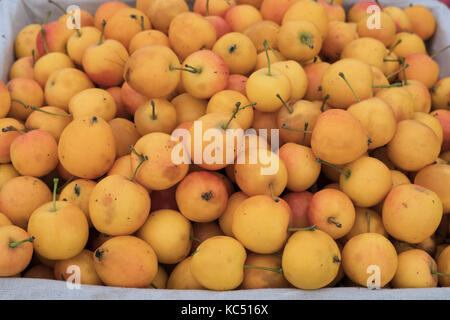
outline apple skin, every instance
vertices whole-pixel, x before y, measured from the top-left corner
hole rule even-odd
[[[69,30],[61,23],[58,21],[54,21],[56,22],[51,22],[43,26],[42,29],[45,30],[45,35],[48,48],[50,52],[57,52],[66,53],[66,44],[69,38],[76,30]],[[43,39],[43,36],[42,32],[39,32],[36,39],[36,46],[40,57],[46,55],[46,51]]]
[[[441,124],[443,129],[443,137],[442,152],[444,152],[450,150],[450,110],[439,109],[432,112],[431,115],[435,117]]]
[[[282,197],[288,204],[291,209],[291,213],[290,226],[296,228],[305,228],[311,226],[308,217],[308,213],[309,207],[313,194],[307,191],[303,192],[293,192],[289,193]]]

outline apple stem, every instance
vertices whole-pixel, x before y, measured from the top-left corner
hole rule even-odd
[[[20,241],[10,242],[9,245],[10,248],[15,248],[26,242],[32,242],[30,243],[34,242],[35,239],[32,235],[31,237]]]
[[[402,39],[398,39],[394,45],[390,48],[388,52],[388,56],[392,53],[397,46],[402,42]]]
[[[375,0],[376,4],[381,8],[379,9],[383,9],[383,8],[379,2],[379,0]]]
[[[400,63],[401,61],[401,59],[388,59],[384,58],[383,61],[384,62],[396,62]]]
[[[29,108],[35,111],[36,111],[52,115],[56,116],[67,117],[72,117],[72,115],[70,114],[60,114],[42,110],[38,107],[29,105],[20,100],[16,99],[11,99],[12,102],[16,102],[23,105],[25,109],[27,109]]]
[[[275,272],[281,275],[283,274],[282,268],[277,269],[265,267],[256,266],[252,266],[244,265],[244,269],[257,269],[262,270]]]
[[[211,1],[207,0],[206,1],[206,16],[209,16],[210,15],[209,6],[209,2]]]
[[[202,240],[193,236],[190,236],[190,240],[195,241],[200,243],[203,242]]]
[[[268,51],[268,42],[265,38],[263,43],[266,54],[267,59],[268,63],[268,74],[266,75],[271,76],[272,76],[271,71],[271,64],[270,57]]]
[[[285,124],[283,124],[282,127],[282,129],[293,131],[299,132],[307,134],[312,134],[312,131],[308,131],[300,129],[293,128]]]
[[[42,26],[47,24],[52,14],[52,11],[47,11],[47,13],[46,17],[41,25]]]
[[[352,87],[349,82],[346,78],[344,74],[345,73],[339,72],[339,75],[347,84],[356,98],[358,102],[362,102],[361,101],[359,97]]]
[[[370,212],[366,211],[365,210],[365,215],[367,219],[368,227],[368,231],[366,232],[370,233],[371,232],[370,229],[371,231],[370,226],[370,216],[371,218]]]
[[[276,96],[282,103],[285,108],[286,106],[286,108],[291,115],[293,113],[293,109],[289,107],[285,101],[284,101],[280,95],[281,94],[277,94]]]
[[[347,179],[350,178],[351,174],[351,171],[349,170],[344,170],[340,168],[335,165],[323,160],[319,158],[317,158],[316,161],[324,165],[326,165],[330,167],[335,169],[336,170],[341,174]]]
[[[314,47],[312,43],[314,38],[314,37],[311,33],[307,32],[302,32],[300,35],[300,42],[304,44],[310,48],[311,49],[315,48]]]
[[[134,147],[135,146],[130,146],[130,150],[136,155],[137,155],[140,160],[140,161],[133,174],[131,178],[130,179],[131,182],[134,182],[136,176],[138,171],[143,164],[144,162],[148,160],[148,156],[146,156],[142,154],[137,153],[137,152]]]
[[[305,122],[304,127],[304,134],[302,140],[302,145],[305,146],[306,140],[306,133],[309,131],[307,131],[309,124],[308,122]]]
[[[49,50],[48,45],[46,39],[46,30],[43,28],[41,28],[41,33],[43,38],[43,42],[46,53],[47,55],[49,52]]]
[[[320,109],[322,113],[323,111],[324,113],[324,108],[326,104],[326,103],[330,97],[329,93],[328,95],[327,93],[324,98]]]
[[[52,0],[48,0],[48,4],[49,3],[57,7],[57,8],[63,12],[63,14],[66,14],[66,10],[59,4],[56,2]]]
[[[433,59],[439,55],[443,52],[450,48],[450,45],[449,45],[445,47],[440,50],[431,56],[432,60]]]
[[[153,287],[155,289],[159,289],[157,286],[152,283],[151,282],[151,287]]]
[[[103,43],[103,39],[104,37],[106,22],[107,24],[106,20],[103,20],[102,23],[102,29],[99,42],[98,41],[98,45],[104,44]]]
[[[316,224],[312,226],[303,228],[293,228],[295,227],[288,228],[288,232],[305,231],[313,231],[317,230]]]
[[[438,272],[434,266],[432,261],[430,261],[430,271],[432,275],[442,276],[449,277],[450,277],[450,274],[449,274]]]
[[[389,85],[373,85],[372,88],[387,88],[398,87],[402,87],[403,85],[403,83],[401,82],[396,82],[398,83],[394,83]]]
[[[56,212],[57,211],[56,206],[56,197],[58,184],[59,180],[58,178],[54,178],[53,180],[54,184],[53,193],[53,206],[51,210],[49,211],[54,212]]]
[[[275,196],[274,195],[273,189],[273,185],[271,182],[269,185],[271,196],[274,201],[275,202],[277,203],[281,200]]]
[[[142,31],[145,31],[145,29],[144,16],[141,16],[141,25]]]
[[[256,105],[256,103],[251,103],[243,107],[241,107],[241,102],[237,102],[235,105],[235,109],[233,112],[231,117],[228,121],[223,127],[222,125],[222,129],[226,131],[228,128],[232,120],[235,119],[238,112],[248,107],[250,107]]]
[[[36,53],[35,49],[32,49],[32,66],[34,67],[37,60],[36,59]]]
[[[341,263],[341,261],[337,255],[336,254],[333,258],[333,262],[336,263]]]
[[[194,67],[187,65],[185,65],[185,68],[174,67],[171,65],[170,64],[169,69],[170,71],[177,70],[189,72],[194,74],[199,73],[199,70]]]
[[[385,77],[388,79],[388,80],[394,76],[401,72],[403,72],[403,70],[409,67],[409,64],[405,64],[407,65],[401,66],[403,67],[398,70],[392,73]]]
[[[65,183],[58,188],[57,193],[58,194],[60,194],[63,189],[76,178],[73,175],[72,177],[68,179]]]
[[[336,221],[333,217],[329,217],[328,220],[329,223],[331,223],[335,224],[338,228],[342,228],[342,224]]]
[[[406,70],[405,63],[405,58],[401,57],[400,59],[402,67],[403,80],[404,85],[405,85],[409,84],[407,82]]]
[[[12,126],[8,126],[4,128],[2,128],[2,131],[3,133],[12,131],[16,131],[23,134],[27,133],[27,131],[25,130],[17,129],[16,127]]]
[[[270,255],[278,257],[282,257],[282,254],[278,253],[273,253]]]
[[[76,28],[76,21],[74,16],[72,16],[72,22],[75,27],[76,32],[79,38],[83,35],[82,34],[79,28]]]
[[[275,50],[273,48],[268,41],[267,43],[266,43],[268,47],[277,58],[278,60],[282,60],[278,52]]]
[[[155,111],[156,105],[155,107],[155,103],[152,99],[151,102],[150,101],[152,108],[152,120],[157,120],[157,116]]]

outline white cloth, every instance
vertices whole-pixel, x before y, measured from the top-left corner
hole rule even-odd
[[[81,286],[81,289],[68,289],[65,282],[53,280],[27,279],[16,279],[6,278],[0,280],[0,299],[23,300],[63,300],[67,299],[76,300],[446,300],[450,299],[450,288],[416,289],[393,289],[371,290],[364,288],[328,288],[317,290],[279,289],[247,290],[241,290],[221,292],[193,290],[126,289],[122,288],[93,286]]]

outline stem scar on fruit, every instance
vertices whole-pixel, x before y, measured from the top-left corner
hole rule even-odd
[[[104,250],[99,250],[98,248],[95,252],[95,257],[100,261],[101,261],[104,253]]]

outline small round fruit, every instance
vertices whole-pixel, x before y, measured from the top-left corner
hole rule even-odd
[[[298,231],[291,236],[285,246],[282,256],[282,267],[284,276],[291,284],[300,289],[311,290],[322,288],[328,285],[337,276],[341,260],[341,256],[340,251],[335,241],[329,235],[324,232],[319,230],[313,231]]]
[[[107,241],[94,252],[94,266],[97,273],[100,278],[105,285],[111,286],[133,288],[148,288],[156,276],[158,268],[158,264],[157,257],[152,247],[143,240],[133,236],[118,236]]]

